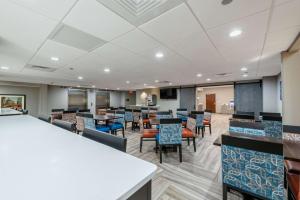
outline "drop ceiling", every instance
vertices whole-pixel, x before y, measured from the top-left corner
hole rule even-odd
[[[156,87],[172,85],[204,84],[209,77],[212,82],[219,82],[262,78],[260,77],[276,75],[280,72],[280,52],[286,50],[300,31],[300,0],[236,0],[225,6],[221,4],[221,0],[115,0],[108,1],[99,0],[0,0],[0,66],[7,66],[9,70],[0,69],[0,80],[17,81],[74,86],[78,85],[102,88],[129,90],[147,87]],[[236,29],[242,30],[242,34],[233,38],[229,36],[230,32]],[[56,69],[49,71],[33,69],[27,66],[39,66]],[[248,67],[248,77],[243,77],[241,67]],[[156,53],[163,53],[163,58],[156,58]],[[110,73],[104,72],[104,68],[110,68]],[[221,73],[229,74],[225,76],[216,75]],[[58,57],[57,61],[50,59]],[[196,77],[200,72],[202,77]],[[79,80],[80,75],[83,79]]]

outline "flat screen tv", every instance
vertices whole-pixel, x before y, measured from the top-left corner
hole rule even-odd
[[[168,88],[164,89],[160,89],[160,99],[177,99],[177,89],[175,88]]]

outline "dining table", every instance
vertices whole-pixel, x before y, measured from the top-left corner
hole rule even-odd
[[[110,121],[121,118],[120,116],[110,115],[94,115],[94,119],[97,123],[98,122],[100,121],[105,122],[106,125],[108,125]]]

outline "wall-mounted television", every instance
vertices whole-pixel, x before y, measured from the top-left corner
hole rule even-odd
[[[177,99],[177,89],[175,88],[167,88],[163,89],[160,89],[160,99]]]

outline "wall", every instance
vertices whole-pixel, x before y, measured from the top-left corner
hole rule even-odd
[[[290,53],[283,53],[282,56],[282,69],[283,103],[283,122],[285,125],[289,125],[300,126],[300,105],[299,107],[300,99],[300,94],[299,90],[300,84],[300,50]]]
[[[89,110],[90,108],[91,113],[95,114],[96,112],[96,93],[94,89],[88,89],[87,92],[87,106]]]
[[[181,90],[177,89],[177,99],[175,100],[164,99],[160,99],[160,89],[158,88],[152,88],[150,89],[137,90],[136,93],[136,105],[145,105],[145,100],[141,98],[141,94],[144,92],[148,95],[156,95],[157,97],[157,105],[159,106],[159,110],[164,111],[170,110],[170,109],[174,112],[172,113],[176,113],[177,108],[181,107],[180,106],[180,91]]]
[[[68,108],[68,88],[61,87],[57,86],[48,86],[48,114],[50,114],[52,109],[63,109],[67,110]]]
[[[124,92],[125,100],[125,106],[130,105],[136,105],[136,93],[137,92],[133,91],[130,93],[128,92]]]
[[[266,112],[279,112],[278,107],[279,102],[278,99],[278,85],[277,81],[278,77],[277,76],[274,76],[270,77],[263,77],[263,111]]]
[[[125,106],[125,100],[123,92],[124,94],[124,92],[115,91],[111,91],[110,94],[110,106],[112,107],[116,107]]]
[[[196,98],[197,98],[196,102],[198,106],[201,102],[203,104],[203,108],[206,109],[206,94],[216,94],[216,113],[221,113],[221,109],[222,105],[227,104],[229,104],[230,101],[234,100],[234,90],[233,86],[218,86],[214,87],[211,87],[197,88],[197,93]],[[203,91],[198,91],[201,90]]]
[[[40,105],[39,106],[40,100],[40,85],[22,84],[14,84],[6,82],[1,82],[0,85],[0,94],[17,94],[26,95],[26,108],[29,112],[30,115],[37,116],[39,115],[39,111]]]
[[[280,73],[277,77],[277,98],[276,96],[277,100],[277,112],[282,113],[282,103],[283,105],[282,98],[282,78]]]

